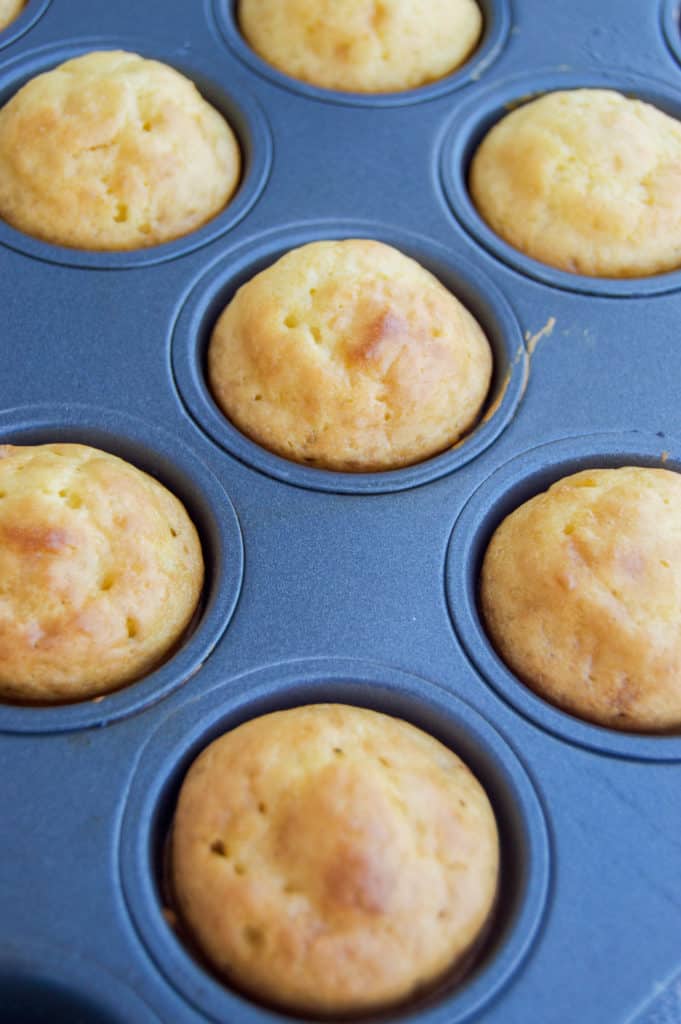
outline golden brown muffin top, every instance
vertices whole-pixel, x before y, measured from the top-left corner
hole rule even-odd
[[[7,27],[21,12],[25,5],[26,0],[0,0],[0,31]]]
[[[481,581],[481,607],[493,644],[516,675],[541,696],[573,714],[611,728],[638,731],[670,730],[681,725],[681,476],[669,470],[629,467],[587,471],[564,478],[511,513],[495,532],[484,559]]]
[[[0,215],[18,230],[55,244],[93,250],[129,250],[157,244],[192,232],[220,212],[235,191],[240,177],[240,151],[234,135],[224,118],[205,101],[188,79],[164,64],[122,51],[89,52],[31,80],[0,110]]]
[[[580,89],[550,93],[511,112],[489,131],[473,159],[470,177],[471,194],[481,215],[502,238],[527,255],[568,272],[615,278],[651,275],[669,271],[681,265],[681,123],[653,106],[605,89]]]
[[[477,44],[482,28],[482,15],[475,0],[239,0],[239,25],[247,41],[263,59],[281,71],[303,81],[328,89],[371,93],[400,91],[420,86],[449,74],[465,61]]]
[[[208,352],[208,371],[211,390],[224,413],[248,436],[279,455],[314,466],[345,471],[386,470],[423,460],[456,443],[477,421],[488,391],[492,368],[491,347],[477,322],[458,300],[429,272],[394,248],[373,240],[355,240],[314,242],[290,252],[241,287],[215,325]]]
[[[401,1001],[446,973],[471,949],[489,917],[497,889],[498,839],[494,816],[483,789],[459,758],[436,740],[407,723],[366,709],[337,705],[315,705],[274,713],[252,720],[214,741],[194,762],[182,786],[172,832],[172,875],[175,895],[183,920],[216,970],[255,997],[293,1011],[335,1015],[365,1011]]]
[[[0,696],[16,701],[56,702],[83,699],[119,688],[155,668],[172,649],[193,617],[203,585],[203,562],[198,535],[182,504],[156,480],[120,459],[99,450],[76,444],[50,444],[35,446],[0,445]]]

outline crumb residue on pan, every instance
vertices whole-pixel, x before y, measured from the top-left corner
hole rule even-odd
[[[532,356],[540,340],[545,337],[549,337],[553,332],[556,322],[556,318],[551,316],[540,330],[533,334],[529,330],[525,332],[525,339],[527,346],[528,355]]]

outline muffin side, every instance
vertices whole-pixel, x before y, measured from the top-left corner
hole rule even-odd
[[[25,6],[26,0],[0,0],[0,32],[4,29],[17,18]]]

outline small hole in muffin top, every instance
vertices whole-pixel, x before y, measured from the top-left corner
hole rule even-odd
[[[563,530],[564,535],[570,535],[574,533],[576,528],[574,523],[567,523]]]
[[[387,768],[391,767],[391,762],[386,758],[382,756],[381,755],[378,759],[381,765]]]
[[[246,874],[246,869],[244,865],[237,863],[234,868],[236,875],[242,876]]]
[[[144,120],[142,127],[144,132],[151,132],[152,130],[152,124],[150,120],[146,120],[145,122]]]
[[[171,526],[169,529],[170,529],[170,533],[173,538],[177,537],[177,532],[174,527]]]
[[[317,327],[313,325],[310,329],[311,336],[317,344],[320,344],[322,340],[321,330]]]
[[[259,813],[263,815],[267,813],[267,807],[265,803],[266,802],[260,801],[258,804],[258,809]]]
[[[127,221],[128,217],[128,208],[127,204],[119,202],[116,208],[116,212],[113,219],[117,223],[123,223]]]
[[[299,325],[299,321],[295,314],[288,314],[284,320],[284,323],[287,328],[292,329]]]
[[[253,400],[257,402],[262,401],[262,395],[260,394],[255,394]]]
[[[4,491],[0,491],[0,499],[6,497],[6,492]]]
[[[251,925],[244,926],[243,933],[244,937],[248,944],[257,949],[263,946],[265,937],[263,931],[258,927]]]
[[[344,756],[344,750],[339,747],[335,747],[334,746],[333,751],[336,756]]]
[[[110,590],[113,586],[115,581],[115,577],[113,573],[107,573],[102,579],[100,583],[100,590],[105,591]]]
[[[210,848],[211,852],[221,857],[225,858],[229,858],[229,852],[223,841],[220,839],[215,839],[211,844]]]
[[[130,639],[134,638],[137,636],[139,629],[138,624],[134,617],[129,616],[126,620],[126,624],[127,634]]]
[[[151,225],[147,222],[143,222],[138,226],[138,230],[142,235],[147,235],[151,233]]]

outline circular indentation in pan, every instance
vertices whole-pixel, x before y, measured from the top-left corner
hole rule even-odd
[[[681,735],[656,735],[618,732],[587,722],[559,709],[538,696],[516,677],[497,654],[486,633],[478,607],[478,582],[483,558],[491,537],[504,518],[519,506],[561,478],[582,470],[633,465],[668,469],[681,472],[681,450],[663,436],[630,432],[577,437],[545,444],[519,455],[492,474],[471,497],[455,523],[449,545],[446,566],[446,587],[450,613],[457,636],[476,667],[500,695],[524,715],[546,730],[570,742],[615,756],[654,761],[681,760]]]
[[[200,535],[206,569],[204,592],[197,621],[178,650],[170,658],[145,677],[105,696],[70,704],[35,706],[0,703],[0,732],[57,732],[104,725],[147,707],[166,696],[198,671],[226,629],[237,603],[243,572],[243,546],[236,512],[222,486],[197,456],[175,437],[146,422],[116,412],[76,406],[38,406],[11,410],[0,414],[0,443],[37,444],[59,441],[86,444],[115,454],[160,480],[184,504]]]
[[[548,92],[586,88],[611,89],[653,105],[681,121],[681,96],[664,83],[622,71],[557,72],[549,71],[510,78],[478,92],[459,107],[445,135],[440,160],[441,181],[447,200],[460,223],[484,248],[522,274],[557,288],[599,296],[630,297],[653,295],[681,288],[681,269],[648,277],[624,278],[601,278],[569,273],[529,257],[506,242],[490,228],[478,212],[468,191],[468,177],[471,161],[480,143],[492,127],[514,108]]]
[[[0,49],[16,41],[32,27],[45,12],[52,0],[29,0],[19,15],[3,29],[0,32]]]
[[[467,763],[487,791],[497,818],[501,843],[500,900],[488,938],[470,972],[452,989],[446,985],[417,1004],[390,1012],[389,1018],[423,1024],[452,1024],[467,1019],[507,983],[529,951],[540,924],[546,900],[550,869],[547,831],[539,800],[521,762],[494,728],[471,707],[433,684],[391,668],[346,659],[322,659],[274,665],[242,676],[186,704],[165,719],[142,751],[124,809],[119,840],[120,869],[126,904],[141,937],[160,969],[191,1003],[212,1020],[257,1024],[283,1019],[280,1014],[256,1005],[216,980],[189,954],[164,917],[162,886],[164,850],[180,785],[188,768],[200,751],[219,735],[245,721],[271,711],[318,702],[354,704],[403,718],[440,739]]]
[[[54,245],[18,231],[0,218],[0,243],[34,258],[70,266],[107,269],[131,268],[166,262],[193,251],[217,238],[242,220],[257,200],[267,182],[272,158],[272,141],[265,115],[255,100],[230,82],[223,85],[216,74],[208,76],[199,63],[183,56],[178,60],[178,50],[139,39],[122,37],[115,40],[105,37],[47,46],[28,52],[4,65],[0,74],[0,107],[4,104],[30,79],[70,59],[95,50],[124,49],[170,65],[193,81],[205,99],[226,117],[238,138],[242,156],[242,177],[236,193],[225,209],[195,231],[174,240],[146,248],[126,251],[93,251]]]
[[[237,13],[237,0],[207,0],[212,3],[214,16],[220,31],[233,53],[252,70],[281,87],[315,100],[338,104],[371,107],[394,107],[430,100],[479,80],[502,51],[510,31],[511,17],[509,0],[476,0],[483,14],[484,24],[481,39],[471,56],[457,69],[443,78],[418,88],[391,93],[353,93],[324,89],[296,79],[279,71],[258,56],[245,40],[239,28]]]
[[[466,464],[487,448],[508,425],[526,388],[527,357],[518,322],[506,299],[491,282],[469,266],[457,266],[446,248],[426,238],[376,223],[329,221],[295,225],[252,239],[221,257],[193,287],[174,324],[171,343],[173,369],[178,390],[187,408],[216,443],[247,464],[279,480],[306,488],[339,493],[368,494],[402,490],[434,480]],[[206,350],[215,321],[239,287],[289,250],[317,239],[375,238],[401,250],[431,271],[476,317],[490,340],[494,358],[494,373],[486,405],[478,424],[453,448],[413,466],[376,473],[342,473],[308,467],[273,454],[245,436],[222,413],[209,391],[205,372]]]
[[[678,62],[681,63],[681,4],[680,0],[663,0],[662,7],[662,29],[668,45],[672,53]]]
[[[74,1024],[81,1022],[94,1024],[159,1024],[159,1020],[147,1005],[129,988],[94,962],[71,952],[31,943],[15,951],[13,942],[8,953],[6,946],[0,957],[0,1004],[2,1020],[14,1024]]]

